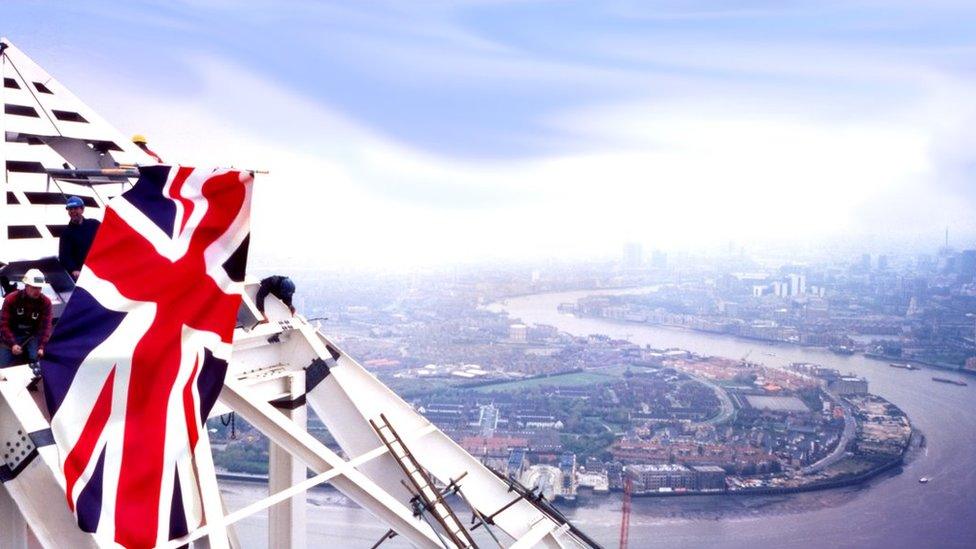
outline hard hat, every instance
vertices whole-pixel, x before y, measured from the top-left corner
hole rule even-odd
[[[39,269],[33,268],[27,271],[21,281],[27,286],[32,286],[38,288],[42,288],[48,286],[44,275]]]
[[[140,144],[144,144],[148,143],[146,137],[140,134],[134,134],[131,139],[133,143]]]
[[[281,282],[281,289],[283,293],[287,296],[291,296],[295,293],[296,287],[294,283],[291,279],[286,277]]]
[[[84,207],[84,202],[80,197],[72,196],[67,199],[66,204],[66,209],[74,208],[79,207]]]

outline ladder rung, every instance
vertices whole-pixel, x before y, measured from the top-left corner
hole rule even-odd
[[[381,414],[382,425],[376,426],[376,430],[394,458],[406,474],[407,478],[413,485],[413,491],[404,481],[404,486],[415,495],[416,499],[423,503],[423,507],[433,514],[446,532],[460,548],[475,547],[470,535],[447,504],[441,492],[432,486],[431,479],[408,449],[385,416]]]

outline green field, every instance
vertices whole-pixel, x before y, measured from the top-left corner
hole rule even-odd
[[[557,374],[549,377],[513,381],[478,387],[463,387],[469,381],[460,379],[430,378],[406,379],[398,379],[390,378],[385,380],[390,387],[403,397],[408,398],[450,389],[468,390],[480,393],[503,392],[513,392],[545,386],[569,387],[608,383],[623,377],[625,372],[629,369],[635,373],[649,368],[640,366],[628,366],[622,364],[603,368],[598,371],[575,372],[562,375]]]
[[[410,398],[440,391],[450,388],[456,387],[458,381],[439,378],[432,379],[428,378],[420,378],[418,379],[392,379],[388,380],[388,386],[403,398]]]
[[[612,372],[605,373],[587,372],[577,372],[570,374],[508,382],[494,385],[478,387],[470,390],[481,393],[502,392],[512,392],[544,386],[556,386],[563,387],[593,385],[610,382],[620,377]]]

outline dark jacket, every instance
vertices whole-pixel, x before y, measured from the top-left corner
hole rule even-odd
[[[22,343],[26,337],[31,336],[38,338],[38,348],[43,350],[52,333],[52,305],[50,299],[42,294],[37,298],[31,298],[22,289],[9,294],[4,298],[2,310],[0,310],[0,341],[8,347],[13,345]]]
[[[63,268],[69,273],[81,270],[100,224],[98,220],[85,218],[80,224],[69,223],[60,237],[59,248],[59,260]]]
[[[261,313],[265,313],[264,306],[265,299],[269,293],[280,299],[288,307],[292,307],[292,294],[286,292],[282,287],[282,283],[289,277],[275,275],[262,280],[256,296],[256,306]]]

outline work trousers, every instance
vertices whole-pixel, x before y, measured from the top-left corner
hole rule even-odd
[[[0,368],[33,362],[37,360],[38,341],[36,337],[32,338],[28,335],[17,338],[18,342],[22,342],[30,338],[26,343],[20,343],[23,349],[20,355],[14,355],[10,349],[4,344],[0,344]]]

